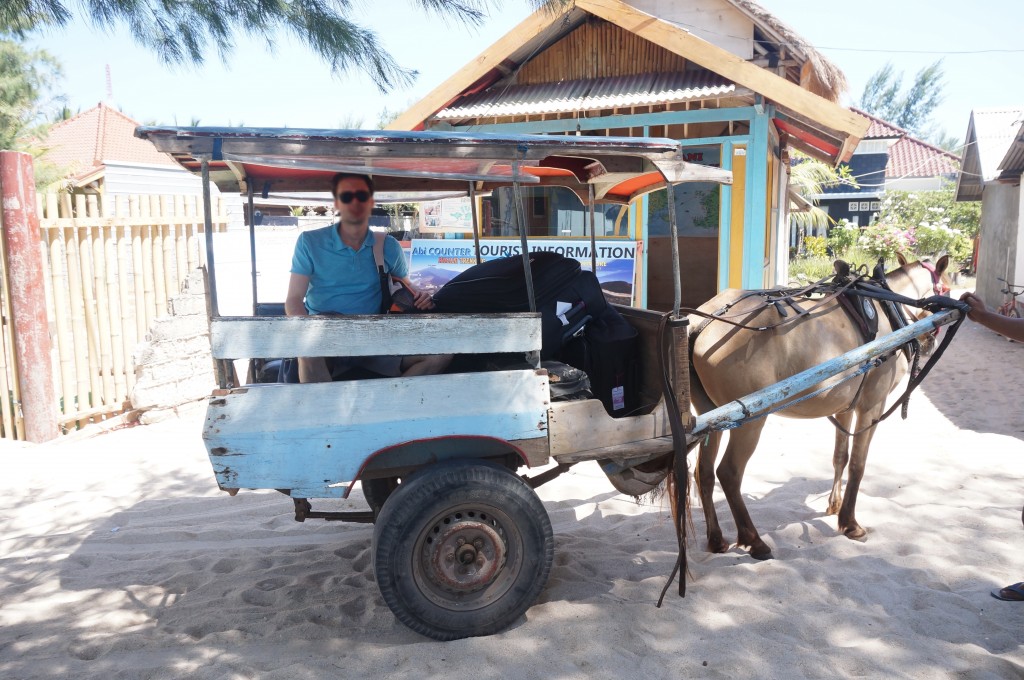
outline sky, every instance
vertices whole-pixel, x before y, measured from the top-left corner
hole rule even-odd
[[[315,127],[376,127],[382,110],[403,111],[464,66],[529,14],[526,0],[506,0],[479,29],[447,22],[423,12],[415,2],[395,0],[355,2],[353,19],[373,29],[400,65],[419,71],[415,84],[383,95],[367,77],[355,72],[336,76],[291,34],[275,35],[272,43],[242,38],[225,62],[213,48],[200,67],[169,67],[132,41],[125,30],[103,31],[80,17],[68,28],[37,36],[31,43],[52,53],[63,65],[62,91],[72,111],[87,109],[107,99],[106,68],[110,69],[113,105],[142,123],[188,125],[196,118],[201,125],[225,125]],[[971,109],[1024,105],[1024,3],[1019,0],[890,0],[886,3],[860,4],[830,0],[760,0],[762,5],[802,35],[844,71],[851,85],[843,103],[855,104],[869,76],[890,61],[908,82],[918,70],[941,58],[944,66],[946,99],[933,115],[935,125],[961,140],[965,136]]]

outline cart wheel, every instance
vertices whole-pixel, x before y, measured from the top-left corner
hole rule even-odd
[[[400,481],[399,477],[386,477],[388,478],[366,479],[360,481],[365,500],[373,512],[375,517],[379,516],[381,510],[384,504],[399,485]]]
[[[374,534],[374,566],[378,586],[388,607],[403,624],[423,635],[442,641],[491,634],[505,629],[531,606],[547,582],[553,556],[553,538],[549,519],[539,498],[523,480],[501,467],[478,461],[434,465],[402,483],[380,512]]]

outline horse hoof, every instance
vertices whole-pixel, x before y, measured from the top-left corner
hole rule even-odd
[[[766,548],[763,552],[757,552],[751,551],[750,553],[751,557],[759,561],[763,561],[770,560],[774,558],[772,553],[770,549]]]
[[[707,545],[707,551],[711,553],[723,553],[727,552],[729,548],[729,544],[725,543],[722,539],[717,542],[709,541]]]
[[[849,528],[844,531],[844,534],[847,538],[861,542],[866,542],[867,533],[866,530],[859,526]]]

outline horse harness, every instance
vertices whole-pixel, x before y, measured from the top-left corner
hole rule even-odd
[[[797,321],[835,300],[858,329],[865,343],[871,342],[877,335],[878,320],[875,301],[887,318],[893,331],[909,326],[905,307],[927,310],[950,306],[941,302],[950,289],[941,281],[941,276],[930,263],[920,262],[931,273],[934,296],[916,300],[897,294],[890,289],[881,260],[868,277],[863,265],[860,272],[853,272],[845,262],[837,261],[837,272],[834,277],[822,279],[803,288],[775,289],[747,292],[711,314],[694,309],[683,309],[683,313],[704,318],[690,334],[691,361],[696,338],[711,322],[720,321],[743,329],[761,332],[778,328]],[[899,405],[902,418],[906,418],[910,395],[923,379],[945,349],[964,317],[960,317],[923,369],[919,367],[920,343],[915,339],[885,355],[875,358],[861,370],[848,377],[855,377],[882,363],[899,351],[903,351],[910,365],[910,380],[906,391],[883,415],[861,430],[849,433],[833,416],[828,418],[844,435],[853,436],[872,428],[890,416]],[[770,306],[774,307],[781,318],[778,322],[765,325],[750,325],[733,319],[751,316]],[[762,297],[762,305],[731,316],[728,312],[740,302],[752,297]],[[859,401],[866,379],[866,374],[850,405],[843,412],[853,410]],[[924,318],[911,313],[914,322]],[[781,410],[793,404],[789,403],[774,410]],[[792,309],[795,313],[792,317],[786,308]]]

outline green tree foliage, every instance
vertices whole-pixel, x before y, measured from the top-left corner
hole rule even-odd
[[[55,102],[49,94],[53,89],[60,76],[60,69],[56,61],[43,50],[28,50],[18,43],[10,40],[0,40],[0,149],[25,150],[45,134],[46,122],[52,115],[49,110]]]
[[[37,186],[45,186],[59,180],[62,174],[59,168],[41,158],[45,148],[45,138],[52,121],[59,115],[62,103],[59,98],[52,95],[60,78],[60,67],[53,57],[44,51],[27,49],[18,42],[0,39],[0,149],[30,152],[34,157],[34,166]]]
[[[942,59],[918,71],[910,85],[904,90],[903,86],[904,76],[902,72],[896,73],[891,62],[874,73],[866,84],[859,103],[861,109],[909,132],[918,138],[932,140],[949,145],[953,143],[944,131],[936,130],[930,119],[933,112],[945,100]]]
[[[91,21],[100,31],[125,27],[137,43],[153,51],[167,64],[202,64],[212,44],[222,59],[230,54],[240,33],[260,37],[272,44],[276,32],[290,32],[325,61],[336,74],[358,69],[369,74],[382,91],[411,84],[417,71],[400,66],[382,46],[376,32],[353,19],[363,6],[352,0],[4,0],[0,4],[0,26],[19,38],[39,28],[59,28],[77,20]],[[473,27],[485,20],[487,6],[501,7],[497,0],[414,0],[424,10]],[[566,4],[565,0],[531,0],[532,5],[558,11]]]

